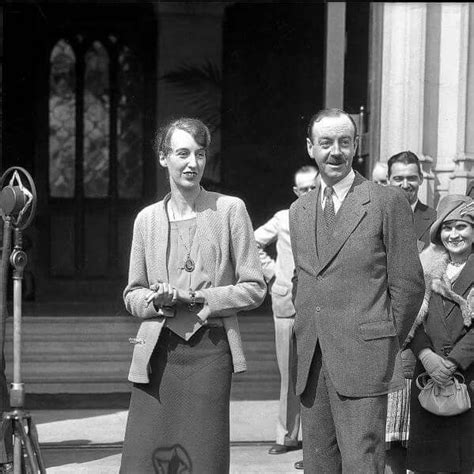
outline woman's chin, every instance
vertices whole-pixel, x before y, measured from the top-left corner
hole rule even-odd
[[[449,253],[451,257],[459,257],[457,258],[464,256],[468,257],[471,252],[471,248],[470,248],[466,245],[452,246],[454,245],[445,245],[445,246]]]
[[[175,186],[179,189],[183,191],[189,191],[200,188],[200,180],[196,179],[182,180],[178,182],[175,182]]]

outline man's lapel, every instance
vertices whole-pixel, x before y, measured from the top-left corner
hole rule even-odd
[[[370,201],[370,194],[367,186],[365,182],[366,180],[357,173],[353,184],[341,206],[338,212],[333,235],[329,244],[329,248],[325,255],[320,257],[319,264],[316,268],[316,274],[318,274],[324,269],[340,250],[349,237],[354,231],[366,213],[365,204]]]
[[[314,190],[307,194],[303,205],[304,213],[302,224],[303,230],[302,235],[306,242],[309,256],[308,261],[304,258],[301,259],[302,264],[307,261],[308,263],[308,268],[304,270],[308,270],[312,273],[314,273],[314,269],[319,265],[319,260],[317,252],[316,239],[316,217],[317,207],[320,190],[320,182],[318,181]]]
[[[416,235],[418,239],[423,235],[430,226],[432,224],[432,220],[430,215],[427,211],[427,206],[422,203],[418,201],[415,207],[414,212],[414,222]]]

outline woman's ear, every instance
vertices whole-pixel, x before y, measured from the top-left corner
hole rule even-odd
[[[166,156],[163,152],[159,152],[159,162],[162,167],[166,168],[167,166]]]

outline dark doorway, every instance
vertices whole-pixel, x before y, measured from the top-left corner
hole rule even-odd
[[[239,3],[226,9],[224,28],[224,72],[222,146],[222,166],[225,191],[242,197],[246,202],[254,225],[259,225],[277,210],[287,208],[294,198],[292,191],[294,171],[301,166],[313,163],[307,155],[305,141],[306,126],[312,114],[323,106],[323,91],[325,38],[325,4],[249,4]]]
[[[4,135],[3,167],[21,165],[33,174],[39,196],[38,211],[34,226],[29,231],[32,244],[29,266],[35,277],[36,301],[67,301],[71,302],[120,300],[126,277],[133,219],[138,209],[153,199],[155,186],[154,161],[150,144],[154,124],[156,39],[155,22],[152,5],[88,4],[32,4],[13,4],[5,6]]]

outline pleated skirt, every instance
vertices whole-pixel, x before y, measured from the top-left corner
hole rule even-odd
[[[121,463],[120,474],[169,473],[194,474],[224,474],[229,472],[229,409],[232,367],[231,355],[224,327],[203,327],[187,342],[167,329],[163,329],[150,361],[151,372],[149,384],[134,384],[132,392]]]
[[[403,447],[407,447],[409,435],[410,413],[410,403],[411,383],[411,379],[405,379],[405,387],[397,391],[388,394],[387,416],[386,427],[386,449],[390,449],[392,443],[400,442]]]

